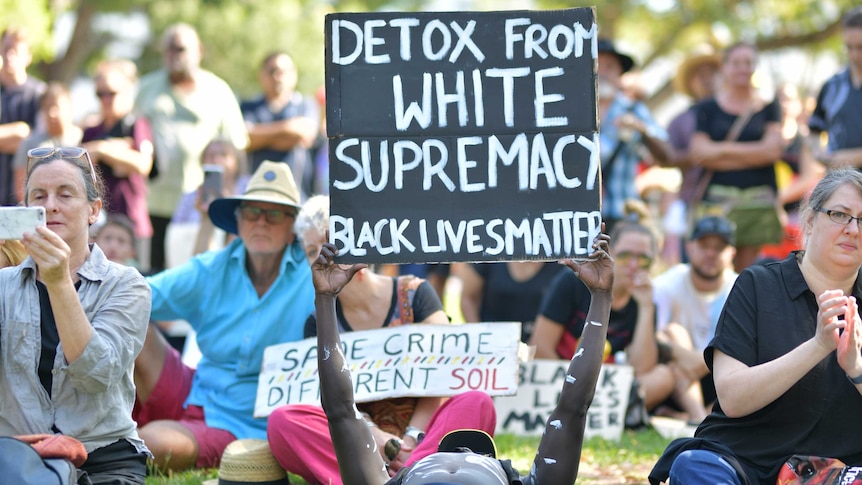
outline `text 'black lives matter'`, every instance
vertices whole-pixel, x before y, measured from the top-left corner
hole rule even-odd
[[[388,263],[523,260],[547,260],[587,256],[600,226],[601,184],[596,97],[597,30],[593,8],[578,8],[554,11],[451,12],[333,14],[326,17],[326,78],[331,200],[330,238],[339,249],[341,262]]]

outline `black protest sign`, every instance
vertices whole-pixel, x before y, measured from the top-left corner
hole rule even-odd
[[[588,255],[600,225],[600,166],[597,126],[595,65],[597,33],[593,8],[552,11],[337,14],[326,16],[327,131],[330,138],[330,238],[339,249],[341,262],[389,263],[516,260],[547,260]]]

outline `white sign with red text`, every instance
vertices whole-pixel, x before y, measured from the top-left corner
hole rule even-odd
[[[492,396],[514,395],[518,389],[520,322],[495,322],[457,325],[435,324],[408,325],[381,329],[341,333],[343,352],[351,373],[356,402],[366,402],[395,397],[452,396],[471,390],[481,390]],[[287,404],[320,404],[316,337],[300,341],[270,346],[265,350],[255,406],[254,417],[266,417],[277,407]]]

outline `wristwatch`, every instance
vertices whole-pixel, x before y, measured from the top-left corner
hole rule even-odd
[[[412,438],[419,444],[424,438],[426,433],[422,430],[416,427],[412,426],[408,426],[405,431],[404,436]]]

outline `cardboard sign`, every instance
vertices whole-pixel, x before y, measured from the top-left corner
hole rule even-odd
[[[593,8],[580,8],[555,11],[441,12],[335,14],[326,16],[326,85],[331,197],[330,239],[339,249],[341,262],[387,263],[522,260],[548,260],[586,256],[600,228],[601,182],[596,96],[597,27]]]
[[[520,333],[520,322],[454,325],[421,324],[345,333],[341,334],[344,356],[351,372],[356,402],[368,402],[392,397],[451,396],[470,390],[480,390],[494,396],[515,394],[518,383],[518,352]],[[266,417],[278,406],[297,403],[320,404],[316,337],[304,340],[267,347],[264,354],[255,407],[254,417]]]
[[[562,360],[546,360],[538,359],[527,363],[522,363],[519,372],[519,385],[517,395],[495,398],[495,405],[497,412],[497,433],[509,433],[517,435],[541,435],[544,431],[546,422],[556,404],[566,377],[569,362]],[[619,440],[623,431],[625,416],[634,370],[629,366],[604,364],[600,372],[594,398],[588,412],[585,428],[585,439],[597,436],[610,440]]]

